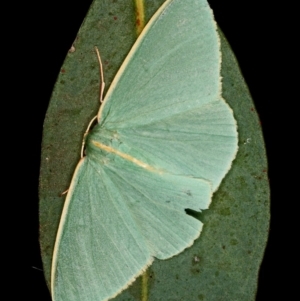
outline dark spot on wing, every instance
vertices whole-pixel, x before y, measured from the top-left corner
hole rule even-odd
[[[188,196],[192,196],[192,194],[190,190],[188,190],[185,192]]]

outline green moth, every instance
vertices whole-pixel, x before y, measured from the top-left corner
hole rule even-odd
[[[191,245],[200,234],[203,224],[197,219],[187,214],[186,209],[198,211],[208,208],[213,194],[230,168],[237,151],[237,130],[232,111],[221,95],[220,67],[221,63],[220,44],[212,12],[206,0],[167,0],[150,20],[132,48],[117,74],[106,95],[97,116],[97,123],[85,138],[85,154],[76,167],[65,202],[54,248],[51,277],[52,297],[54,301],[101,301],[111,299],[131,284],[155,259],[167,259],[178,254]]]

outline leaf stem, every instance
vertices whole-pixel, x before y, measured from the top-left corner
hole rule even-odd
[[[141,296],[141,301],[148,301],[148,270],[146,270],[142,275],[142,287],[141,291],[142,289]]]
[[[145,13],[144,4],[144,0],[135,0],[136,14],[136,32],[138,37],[140,33],[141,33],[145,25]]]

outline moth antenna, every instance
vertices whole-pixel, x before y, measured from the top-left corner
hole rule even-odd
[[[101,80],[100,89],[100,103],[104,102],[103,101],[103,94],[105,85],[104,78],[103,68],[101,59],[99,51],[97,47],[95,45],[95,49],[97,56],[99,64],[100,76],[100,82]],[[88,133],[90,129],[90,128],[97,117],[96,115],[90,122],[83,136],[82,144],[81,149],[81,157],[82,159],[84,155],[85,139],[85,138]]]
[[[103,67],[99,51],[97,47],[95,45],[95,49],[97,56],[99,64],[100,74],[100,79],[101,83],[100,88],[100,103],[104,102],[103,101],[103,94],[105,86],[104,78]]]
[[[87,128],[83,136],[81,151],[81,158],[83,158],[84,154],[85,140],[86,135],[89,133],[90,128],[97,117],[97,114],[96,116],[92,118],[92,119],[89,123]]]

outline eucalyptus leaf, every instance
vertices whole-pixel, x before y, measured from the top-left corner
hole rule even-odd
[[[239,140],[239,152],[230,171],[215,194],[210,209],[201,214],[196,214],[205,225],[200,238],[195,242],[193,246],[174,258],[165,261],[155,260],[147,273],[148,282],[138,280],[114,300],[140,300],[142,286],[147,286],[149,300],[222,300],[254,300],[256,291],[258,271],[266,244],[269,220],[269,196],[266,170],[267,166],[261,131],[255,109],[232,52],[221,33],[222,56],[223,96],[232,108],[238,124]],[[95,1],[91,7],[74,43],[75,51],[68,54],[60,73],[54,90],[45,120],[41,166],[40,189],[40,237],[45,276],[49,287],[51,262],[54,242],[64,200],[60,194],[69,187],[72,174],[80,156],[80,150],[83,134],[90,119],[95,116],[99,107],[99,82],[98,67],[93,48],[96,43],[99,48],[104,62],[105,79],[107,88],[136,38],[135,13],[132,1],[113,2]],[[150,18],[163,1],[154,1],[147,3],[146,19]]]

